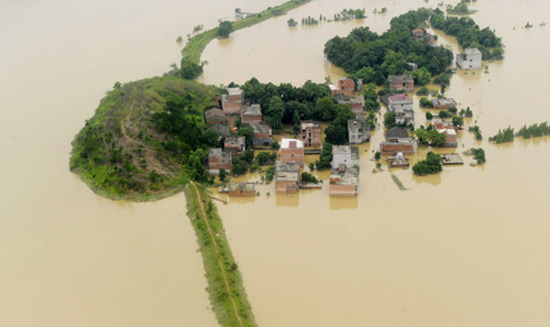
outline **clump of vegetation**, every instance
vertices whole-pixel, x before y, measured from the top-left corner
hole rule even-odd
[[[515,137],[514,133],[514,129],[510,127],[507,128],[502,130],[499,130],[497,134],[492,137],[489,137],[489,141],[493,141],[497,143],[498,144],[510,142],[513,142]]]
[[[434,129],[427,130],[422,127],[413,132],[413,134],[416,138],[419,144],[428,145],[437,147],[442,145],[446,140],[445,134],[440,133]]]
[[[259,165],[263,166],[269,164],[274,164],[274,163],[276,159],[276,155],[275,153],[263,152],[259,152],[256,157],[256,161]]]
[[[183,40],[182,36],[178,36],[176,40],[177,43],[182,43],[183,41]]]
[[[474,126],[470,126],[468,130],[471,132],[475,133],[476,140],[481,140],[483,139],[481,130],[479,126],[475,125]]]
[[[526,29],[533,27],[533,25],[531,25],[528,21],[525,26]]]
[[[467,107],[466,111],[465,109],[461,109],[459,115],[467,118],[471,118],[473,117],[473,113],[471,109],[469,108],[471,107]]]
[[[318,179],[314,176],[311,174],[307,172],[303,172],[301,175],[301,179],[303,183],[309,184],[310,183],[315,184],[319,183]]]
[[[429,89],[425,87],[423,87],[417,91],[416,95],[421,96],[425,96],[429,95]]]
[[[486,162],[485,153],[483,149],[481,148],[473,148],[472,147],[471,152],[476,160],[477,164],[482,164]]]
[[[525,125],[518,131],[517,136],[520,136],[524,138],[524,139],[528,139],[532,137],[539,137],[545,135],[550,135],[550,127],[549,127],[547,122],[544,122],[540,124],[534,124],[530,126],[529,127]]]
[[[463,17],[459,18],[450,16],[446,17],[442,11],[438,9],[435,9],[430,19],[430,22],[433,28],[443,30],[446,34],[457,37],[458,42],[462,48],[478,48],[482,53],[484,60],[491,59],[502,59],[504,52],[501,38],[497,37],[493,31],[489,28],[480,29],[473,19],[469,17]]]
[[[377,162],[378,161],[381,159],[381,155],[380,151],[376,151],[375,156],[374,154],[374,158]]]
[[[326,169],[331,167],[332,157],[332,144],[328,143],[323,143],[322,147],[322,151],[319,160],[317,160],[315,164],[317,169],[319,170]]]
[[[390,29],[382,35],[373,32],[367,27],[362,27],[355,29],[346,37],[334,37],[325,44],[324,52],[328,59],[334,64],[341,67],[355,78],[362,78],[364,83],[369,83],[373,82],[378,85],[383,85],[388,75],[397,75],[407,73],[413,75],[407,62],[417,63],[419,72],[417,77],[424,83],[428,80],[426,72],[433,76],[441,74],[451,64],[453,57],[452,51],[442,47],[435,47],[425,43],[415,41],[411,34],[411,30],[422,26],[432,13],[430,9],[422,8],[416,11],[412,11],[392,19]]]
[[[334,14],[334,21],[343,21],[357,19],[364,19],[365,17],[365,9],[343,9],[340,13]]]
[[[364,106],[367,111],[379,111],[380,107],[380,104],[378,100],[378,96],[376,92],[376,86],[372,83],[367,84],[367,89],[364,93],[365,104]]]
[[[221,21],[218,27],[217,34],[219,38],[228,38],[230,34],[233,30],[233,24],[229,21]]]
[[[430,174],[434,174],[438,173],[442,171],[442,167],[441,156],[432,152],[429,152],[425,160],[420,161],[413,165],[413,173],[416,175],[422,176]]]
[[[287,22],[288,26],[290,27],[294,27],[298,25],[298,23],[294,18],[290,18]]]
[[[355,114],[351,111],[350,106],[347,104],[341,106],[340,110],[339,110],[335,119],[331,121],[325,130],[325,141],[334,144],[338,145],[347,144],[349,139],[348,136],[347,124],[348,120],[355,119]]]
[[[464,121],[463,117],[457,116],[456,116],[452,118],[452,122],[453,126],[459,128],[463,127],[464,123]]]
[[[391,174],[392,179],[394,183],[398,186],[399,190],[403,191],[407,190],[404,186],[403,184],[395,174]]]
[[[456,6],[448,5],[447,9],[447,13],[449,14],[458,15],[467,15],[473,13],[474,11],[469,10],[469,9],[464,1],[460,1]]]
[[[427,112],[425,116],[426,120],[431,121],[433,118],[433,114],[431,112]]]
[[[420,101],[420,107],[425,108],[433,108],[433,106],[432,101],[426,98],[421,98]]]
[[[266,171],[265,174],[265,178],[266,182],[271,182],[273,180],[275,172],[275,166],[271,165]]]
[[[318,20],[313,17],[309,16],[306,18],[302,18],[302,25],[317,25],[319,24],[319,20]]]
[[[441,110],[438,115],[441,119],[448,118],[452,116],[448,111],[442,110]]]

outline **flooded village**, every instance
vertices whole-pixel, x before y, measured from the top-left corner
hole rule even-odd
[[[546,192],[550,177],[547,171],[549,135],[500,144],[488,139],[507,126],[515,128],[548,120],[543,79],[550,74],[547,60],[550,2],[542,0],[474,1],[467,5],[480,28],[490,27],[503,40],[506,52],[502,61],[485,60],[473,47],[460,48],[457,39],[429,26],[409,31],[416,42],[443,46],[453,52],[450,81],[443,94],[438,83],[426,85],[427,96],[408,73],[387,76],[388,93],[380,97],[381,108],[372,116],[366,110],[365,84],[328,61],[323,52],[324,43],[335,36],[345,37],[355,28],[367,26],[379,35],[388,30],[392,18],[421,7],[437,8],[439,3],[421,0],[386,1],[314,0],[287,13],[232,33],[228,39],[215,39],[207,45],[199,60],[208,62],[198,82],[220,86],[219,100],[204,111],[205,129],[215,130],[222,142],[207,152],[202,165],[216,181],[210,189],[215,210],[208,204],[203,210],[218,213],[236,264],[223,266],[229,279],[240,275],[258,326],[541,326],[550,321],[547,305],[550,292],[550,230]],[[71,4],[56,0],[46,3],[8,2],[0,4],[5,50],[0,54],[1,136],[0,244],[1,272],[0,326],[219,326],[212,304],[201,251],[206,243],[197,241],[195,214],[186,217],[188,199],[180,193],[166,199],[141,203],[103,198],[67,169],[74,136],[97,109],[99,100],[119,80],[122,84],[161,74],[180,61],[183,44],[173,41],[203,23],[206,30],[219,25],[219,20],[234,20],[236,11],[245,18],[286,1],[278,0],[193,2],[165,0],[158,3],[87,1]],[[324,86],[332,104],[352,111],[339,126],[345,126],[346,138],[329,149],[324,146],[330,122],[312,118],[294,120],[291,112],[282,128],[272,128],[270,108],[248,98],[244,85],[254,77],[264,83],[303,85],[309,80]],[[345,8],[365,8],[365,19],[289,27],[287,20],[333,15]],[[442,172],[423,176],[413,174],[414,165],[427,159],[429,151],[441,156]],[[483,148],[488,162],[479,165],[468,150]],[[126,129],[138,145],[148,138],[138,139],[139,129]],[[385,127],[384,114],[394,114],[395,126]],[[412,59],[405,61],[411,72],[419,68]],[[426,145],[437,132],[438,145]],[[219,182],[224,170],[226,183]]]

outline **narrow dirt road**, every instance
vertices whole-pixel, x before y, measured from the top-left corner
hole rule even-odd
[[[204,207],[200,193],[197,188],[194,182],[189,182],[194,187],[199,204],[203,219],[206,224],[211,240],[214,245],[214,248],[216,253],[218,264],[222,273],[223,278],[228,295],[231,300],[233,307],[234,313],[238,320],[241,327],[244,326],[241,318],[238,312],[237,306],[231,292],[225,270],[221,261],[220,255],[217,243],[215,239],[214,234],[208,220]]]

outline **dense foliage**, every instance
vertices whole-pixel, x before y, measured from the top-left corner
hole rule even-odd
[[[485,153],[483,149],[481,148],[473,148],[472,147],[471,152],[476,160],[477,164],[482,164],[486,162]]]
[[[443,133],[439,133],[436,129],[432,129],[428,131],[423,128],[420,128],[416,130],[413,133],[417,140],[419,144],[428,145],[437,147],[442,145],[446,141],[446,137]]]
[[[534,124],[530,126],[524,126],[518,131],[517,136],[521,136],[526,139],[533,137],[539,137],[545,135],[550,135],[550,128],[547,122],[544,122],[540,124]]]
[[[322,169],[330,168],[331,167],[332,157],[332,144],[328,143],[323,143],[322,147],[322,151],[319,160],[317,160],[315,164],[317,169],[321,170]]]
[[[445,17],[444,13],[440,10],[436,8],[430,20],[431,25],[436,29],[443,30],[446,34],[456,36],[458,42],[462,48],[469,48],[471,47],[478,48],[482,53],[484,60],[493,59],[502,59],[504,52],[502,46],[501,38],[497,37],[493,31],[488,27],[481,29],[479,27],[471,17]]]
[[[329,124],[325,130],[325,141],[332,144],[339,145],[347,144],[349,140],[348,135],[348,131],[347,124],[348,120],[355,119],[355,114],[351,110],[349,105],[343,105],[338,112],[336,118],[332,121]]]
[[[303,183],[319,183],[318,179],[316,177],[311,174],[307,172],[303,172],[301,175],[301,179]]]
[[[427,73],[434,75],[442,74],[452,61],[453,56],[451,51],[442,47],[435,47],[423,42],[415,41],[411,34],[411,30],[422,26],[430,16],[432,11],[428,9],[422,8],[416,11],[412,11],[392,19],[390,29],[381,35],[370,31],[369,27],[362,27],[355,29],[346,37],[342,38],[338,36],[328,41],[325,45],[324,53],[331,62],[343,68],[355,78],[362,78],[364,83],[373,82],[381,86],[386,80],[387,76],[407,73],[411,74],[408,62],[416,63],[421,71],[416,74],[417,80],[420,76],[420,83],[427,83]]]
[[[219,38],[228,38],[230,34],[233,30],[233,24],[229,21],[221,21],[217,30],[217,34]]]
[[[481,130],[479,126],[477,125],[473,125],[475,126],[470,126],[468,130],[471,132],[473,132],[475,134],[476,140],[481,140],[483,139]]]
[[[412,168],[415,175],[423,176],[430,174],[434,174],[442,171],[441,156],[432,152],[429,152],[426,159],[418,162]]]

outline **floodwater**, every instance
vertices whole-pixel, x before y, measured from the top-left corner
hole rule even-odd
[[[196,25],[214,26],[219,18],[232,15],[235,6],[257,10],[283,1],[236,0],[232,1],[98,1],[26,1],[5,0],[0,2],[0,302],[0,326],[217,326],[215,317],[210,309],[203,266],[194,232],[186,216],[185,199],[182,194],[156,203],[137,204],[103,199],[95,194],[75,175],[68,170],[71,142],[86,120],[92,116],[100,100],[116,81],[126,82],[162,74],[170,69],[170,63],[179,62],[181,46],[175,42],[177,36],[187,34]]]
[[[550,119],[545,99],[548,92],[544,77],[550,75],[550,66],[545,64],[550,42],[550,28],[539,23],[550,23],[550,2],[542,0],[498,1],[474,2],[471,7],[479,11],[472,16],[480,26],[494,28],[506,46],[506,59],[501,62],[485,62],[489,72],[464,73],[460,69],[453,77],[447,95],[457,100],[460,108],[471,107],[475,117],[466,120],[466,127],[478,123],[485,139],[479,143],[467,129],[459,133],[459,154],[471,147],[484,147],[488,163],[482,166],[470,167],[471,158],[463,156],[466,165],[458,167],[444,167],[444,173],[428,177],[414,177],[408,168],[372,173],[375,163],[371,160],[384,136],[380,129],[374,133],[372,143],[361,146],[361,168],[359,197],[350,199],[330,199],[327,184],[322,190],[304,191],[292,197],[275,195],[273,185],[258,185],[259,197],[247,200],[233,199],[220,210],[233,251],[243,273],[245,285],[258,323],[263,326],[544,326],[550,321],[550,204],[548,200],[550,141],[548,137],[500,145],[491,144],[486,140],[501,128],[542,122]],[[334,80],[344,73],[330,65],[322,55],[323,44],[334,35],[346,36],[353,27],[365,25],[378,32],[387,30],[391,17],[411,9],[426,5],[435,6],[435,1],[410,0],[400,1],[343,1],[317,0],[286,15],[233,34],[229,40],[211,42],[202,57],[209,62],[203,78],[209,84],[241,83],[254,76],[263,82],[290,82],[300,85],[309,78],[321,83],[327,75]],[[331,15],[342,8],[367,8],[368,18],[362,22],[324,23],[319,26],[288,28],[285,21],[291,17],[299,21],[306,16]],[[439,34],[439,42],[459,51],[455,40]],[[426,110],[416,107],[417,125],[424,124]],[[400,191],[391,178],[393,172],[408,190]],[[387,15],[373,15],[372,9],[388,8]],[[535,26],[530,29],[521,28],[528,22]],[[423,148],[414,160],[426,155]]]
[[[488,0],[471,5],[480,11],[473,16],[481,26],[491,25],[506,44],[506,60],[487,64],[489,73],[464,74],[458,71],[447,94],[475,111],[473,120],[481,126],[485,140],[478,143],[468,131],[461,132],[459,152],[473,146],[485,148],[488,163],[480,167],[446,167],[441,175],[417,178],[408,170],[392,171],[409,190],[400,192],[386,169],[374,174],[372,156],[383,136],[380,130],[373,135],[373,143],[361,146],[360,195],[352,199],[329,199],[327,189],[303,192],[294,197],[276,196],[272,185],[258,187],[262,196],[245,201],[235,200],[219,208],[258,323],[264,326],[541,326],[550,321],[550,227],[546,187],[550,182],[547,166],[550,159],[550,139],[544,138],[495,147],[485,139],[504,127],[547,121],[544,76],[550,75],[550,68],[544,64],[550,37],[550,29],[538,25],[543,21],[550,23],[550,3],[542,0],[497,1]],[[117,81],[125,82],[161,74],[181,58],[175,37],[186,34],[196,25],[214,26],[219,18],[231,18],[235,6],[254,12],[283,0],[127,1],[40,2],[7,0],[0,3],[0,293],[0,326],[216,326],[215,318],[209,307],[202,263],[194,233],[185,215],[185,198],[180,195],[154,203],[139,204],[106,200],[94,194],[68,168],[71,140],[96,109],[102,95]],[[326,75],[335,79],[345,74],[322,58],[322,45],[336,34],[343,36],[356,26],[367,25],[377,32],[385,31],[392,16],[427,4],[423,0],[381,1],[340,1],[316,0],[286,15],[233,34],[229,40],[211,42],[202,57],[209,62],[202,80],[214,84],[240,83],[254,76],[263,81],[303,83],[307,78],[321,83]],[[369,17],[361,22],[346,22],[288,29],[286,19],[323,15],[330,16],[344,8],[366,8]],[[387,7],[387,15],[372,15],[372,9]],[[439,40],[456,48],[451,37]],[[535,26],[529,30],[520,28],[528,21]],[[418,108],[419,123],[423,123],[424,112]]]

